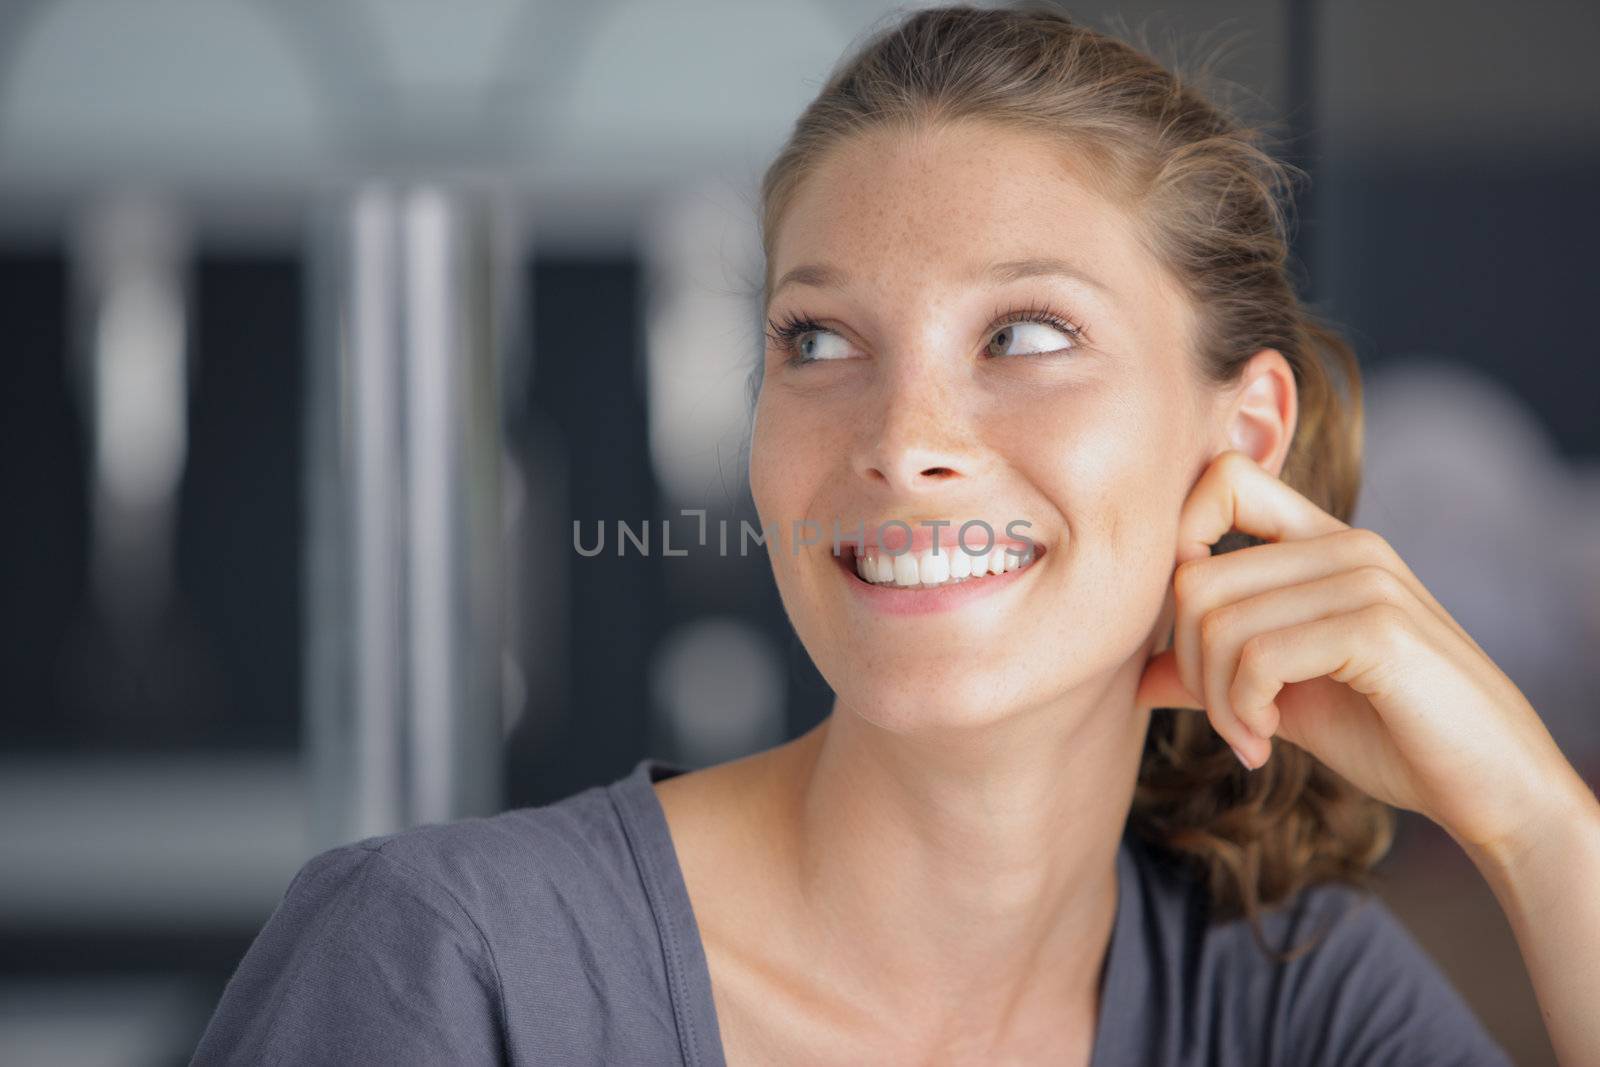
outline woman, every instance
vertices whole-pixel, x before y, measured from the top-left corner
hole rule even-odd
[[[1389,804],[1432,817],[1466,849],[1507,910],[1563,1064],[1600,1063],[1600,807],[1524,698],[1377,535],[1347,525],[1359,479],[1359,388],[1351,350],[1298,303],[1285,267],[1284,171],[1241,126],[1142,54],[1045,10],[949,8],[916,12],[862,45],[804,113],[762,186],[768,334],[752,441],[751,483],[785,611],[837,698],[825,722],[789,744],[698,772],[644,759],[628,777],[549,805],[367,840],[308,862],[232,979],[195,1062],[596,1063],[1504,1064],[1506,1058],[1428,958],[1362,883],[1390,841]]]

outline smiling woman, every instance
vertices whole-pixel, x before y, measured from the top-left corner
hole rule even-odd
[[[1093,629],[1065,625],[1055,658],[1036,657],[1003,672],[1030,704],[1044,704],[1089,663],[1113,664],[1151,628],[1174,561],[1172,539],[1183,494],[1217,450],[1241,446],[1332,515],[1348,520],[1357,492],[1359,382],[1349,347],[1298,304],[1285,273],[1284,215],[1273,195],[1287,184],[1285,168],[1177,83],[1144,101],[1170,113],[1168,140],[1144,136],[1117,85],[1114,58],[1131,78],[1141,60],[1109,44],[1087,86],[1088,39],[1038,15],[1039,47],[1064,49],[1055,76],[1017,84],[1002,110],[977,86],[1009,79],[1028,20],[990,16],[988,33],[1011,39],[1013,49],[969,45],[946,72],[952,86],[943,98],[906,99],[896,72],[955,28],[930,17],[860,61],[815,104],[766,178],[764,227],[769,277],[770,344],[753,450],[752,483],[764,515],[883,520],[883,505],[926,511],[934,500],[958,523],[971,514],[1034,518],[1061,550],[1032,580],[1039,606],[992,605],[993,619],[951,620],[900,658],[921,678],[925,656],[948,667],[939,687],[954,716],[1005,713],[980,696],[994,681],[962,662],[957,650],[1020,613],[1047,627],[1072,614],[1100,620]],[[1301,750],[1285,749],[1267,772],[1241,780],[1222,738],[1200,716],[1158,715],[1147,734],[1132,827],[1143,836],[1203,863],[1217,909],[1252,914],[1324,876],[1358,880],[1389,844],[1388,813]],[[938,716],[870,639],[833,648],[814,631],[837,632],[828,600],[784,600],[825,678],[876,664],[862,711],[887,718],[899,702],[924,725]],[[776,557],[780,591],[800,581],[805,558]],[[1196,229],[1196,205],[1210,205],[1206,230]],[[1103,174],[1123,175],[1124,188],[1109,190]]]
[[[1142,52],[1047,9],[946,7],[908,14],[848,56],[798,122],[762,185],[767,329],[751,446],[750,486],[764,527],[850,530],[850,539],[767,543],[786,615],[836,696],[824,722],[789,743],[699,771],[643,759],[628,777],[548,806],[378,838],[325,853],[305,867],[230,984],[196,1062],[806,1063],[1295,1064],[1508,1062],[1455,990],[1362,881],[1390,844],[1390,805],[1430,816],[1461,843],[1507,908],[1561,1056],[1573,1064],[1599,1059],[1596,893],[1559,894],[1564,879],[1600,878],[1600,808],[1519,692],[1377,535],[1348,525],[1359,476],[1360,389],[1351,349],[1299,302],[1286,269],[1286,170],[1252,132]]]

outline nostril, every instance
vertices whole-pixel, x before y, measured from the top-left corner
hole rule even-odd
[[[944,478],[954,476],[955,472],[951,469],[947,467],[932,467],[925,469],[922,473],[922,475],[940,478]]]

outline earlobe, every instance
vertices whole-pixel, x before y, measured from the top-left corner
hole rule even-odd
[[[1297,413],[1297,398],[1293,371],[1287,360],[1276,349],[1261,349],[1246,365],[1231,395],[1224,426],[1225,447],[1243,452],[1267,470],[1277,473],[1285,460],[1292,439]]]

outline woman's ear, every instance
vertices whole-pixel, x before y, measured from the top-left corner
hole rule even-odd
[[[1225,393],[1219,413],[1221,421],[1217,452],[1235,449],[1248,455],[1265,469],[1276,475],[1280,473],[1292,441],[1297,419],[1297,393],[1292,366],[1278,350],[1267,348],[1257,352],[1246,365],[1238,381]]]

